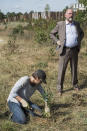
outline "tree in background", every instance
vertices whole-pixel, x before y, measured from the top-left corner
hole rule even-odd
[[[9,11],[7,14],[7,17],[12,17],[16,16],[16,13],[14,12],[10,13]]]
[[[87,6],[87,0],[79,0],[79,4],[80,3],[84,4],[84,6]]]
[[[48,13],[50,10],[50,5],[48,4],[46,4],[45,9],[46,14],[46,18],[49,19]]]
[[[81,23],[83,23],[87,24],[87,0],[78,0],[78,2],[84,4],[84,5],[86,8],[86,10],[82,12],[83,11],[77,11],[77,19],[79,19]]]
[[[66,6],[63,10],[63,12],[67,12],[65,11],[70,7]]]
[[[46,4],[45,9],[46,12],[50,11],[50,5],[48,4]]]
[[[3,20],[5,16],[4,15],[1,11],[0,9],[0,21],[2,21]]]

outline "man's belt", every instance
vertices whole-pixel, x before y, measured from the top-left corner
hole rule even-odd
[[[75,49],[79,47],[77,46],[73,46],[75,47],[63,47],[66,49]]]

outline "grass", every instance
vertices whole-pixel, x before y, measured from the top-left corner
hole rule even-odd
[[[31,33],[25,30],[25,34],[28,34],[21,37],[21,36],[16,38],[15,45],[17,45],[17,48],[15,48],[13,53],[9,51],[12,49],[10,48],[8,44],[9,37],[8,36],[8,30],[10,31],[13,27],[14,24],[16,26],[20,23],[12,23],[6,26],[10,28],[8,28],[4,31],[3,29],[0,33],[0,38],[4,40],[0,45],[0,130],[3,131],[86,131],[87,129],[87,87],[87,59],[86,50],[87,52],[86,44],[87,38],[85,33],[85,37],[83,41],[83,45],[80,53],[79,56],[78,75],[80,87],[81,88],[79,92],[78,93],[74,91],[71,84],[71,79],[70,68],[69,64],[68,66],[65,78],[64,87],[64,91],[63,96],[59,97],[57,91],[56,87],[57,83],[58,63],[58,55],[56,51],[55,52],[56,47],[53,45],[38,44],[38,43],[34,41],[33,36],[27,36]],[[27,75],[31,75],[36,69],[40,68],[46,71],[47,77],[47,85],[42,84],[46,91],[48,89],[52,92],[51,107],[51,118],[48,118],[30,117],[30,121],[25,125],[21,125],[13,123],[8,120],[8,114],[5,113],[9,110],[8,109],[6,102],[7,98],[12,87],[17,80],[22,76]],[[32,101],[40,106],[44,109],[44,103],[42,98],[38,92],[37,92],[31,97]]]

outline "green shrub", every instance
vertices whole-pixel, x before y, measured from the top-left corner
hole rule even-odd
[[[5,49],[7,53],[7,54],[11,55],[11,54],[15,53],[16,49],[18,48],[18,44],[16,44],[16,36],[14,35],[10,35],[9,38],[7,45],[6,44]]]
[[[13,28],[12,33],[14,35],[18,34],[23,35],[24,33],[23,27],[20,25],[19,25],[15,28]]]
[[[36,41],[41,44],[47,41],[48,37],[47,39],[47,35],[45,31],[41,30],[37,30],[35,37]]]
[[[41,68],[45,68],[49,66],[48,65],[47,62],[39,62],[37,65],[37,67]]]
[[[35,39],[38,43],[42,44],[43,43],[50,43],[50,40],[49,36],[50,32],[54,27],[56,23],[57,22],[52,20],[50,21],[49,19],[49,21],[41,19],[38,20],[34,21],[33,20],[34,26],[33,27],[35,34]]]
[[[37,19],[39,20],[34,20],[32,21],[34,25],[34,28],[42,29],[43,30],[48,28],[48,24],[47,20],[43,19]]]
[[[55,56],[56,54],[54,48],[50,48],[49,51],[49,52],[51,56]]]
[[[85,19],[85,16],[87,12],[86,11],[82,11],[78,10],[76,13],[75,18],[75,20],[81,23],[83,23]]]

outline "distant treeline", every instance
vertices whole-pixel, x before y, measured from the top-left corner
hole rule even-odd
[[[49,19],[60,20],[64,20],[64,12],[33,12],[31,11],[30,13],[26,13],[22,14],[23,13],[17,13],[17,14],[13,12],[14,13],[7,13],[5,16],[1,11],[0,14],[0,22],[4,22],[19,21],[28,21],[32,19]]]

